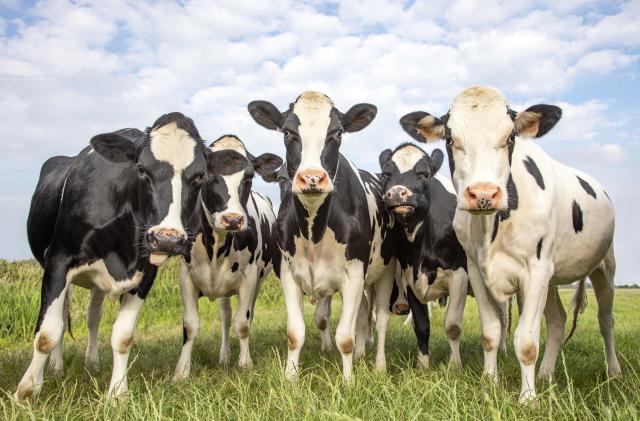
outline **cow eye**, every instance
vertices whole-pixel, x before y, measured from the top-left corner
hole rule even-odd
[[[200,183],[204,182],[206,178],[206,173],[207,172],[203,171],[199,173],[196,178],[196,181]]]
[[[142,165],[143,164],[138,163],[137,166],[138,175],[141,177],[143,177],[146,173],[146,171]]]
[[[336,137],[337,139],[341,139],[342,137],[343,132],[341,131],[337,131],[336,133]]]
[[[287,130],[283,130],[282,132],[284,136],[284,137],[288,137],[290,136],[290,132]]]

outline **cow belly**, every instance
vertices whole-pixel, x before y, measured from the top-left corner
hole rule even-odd
[[[94,262],[71,269],[67,274],[67,281],[75,285],[89,289],[97,288],[106,294],[110,299],[114,299],[126,292],[138,286],[142,278],[143,272],[137,271],[132,278],[121,280],[115,280],[110,274],[105,264],[104,260],[101,259]]]
[[[410,267],[404,271],[405,275],[405,279],[409,279],[408,285],[411,285],[414,292],[419,300],[424,303],[436,300],[448,294],[450,282],[455,275],[456,271],[448,269],[438,268],[436,279],[430,286],[428,283],[428,279],[427,274],[419,273],[417,280],[413,280],[413,268]],[[464,270],[460,268],[459,270]]]

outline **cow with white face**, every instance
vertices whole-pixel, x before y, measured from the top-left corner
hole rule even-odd
[[[614,349],[612,307],[613,303],[615,262],[612,246],[614,230],[614,208],[606,192],[593,178],[577,170],[564,166],[551,158],[534,142],[528,139],[542,136],[552,129],[561,116],[560,108],[549,105],[535,105],[522,112],[515,112],[496,89],[488,87],[471,87],[457,96],[446,114],[439,118],[424,112],[413,112],[401,118],[400,125],[414,138],[422,142],[445,139],[453,181],[458,197],[454,226],[457,235],[467,254],[469,278],[479,306],[485,354],[485,372],[497,377],[496,354],[501,332],[497,305],[517,293],[522,296],[522,311],[514,340],[522,374],[521,403],[535,397],[535,364],[538,357],[541,316],[545,314],[549,337],[539,374],[547,376],[552,374],[563,338],[566,315],[557,292],[557,286],[590,277],[598,301],[600,329],[604,340],[607,365],[610,376],[620,374],[620,368]]]
[[[303,293],[319,300],[339,292],[343,301],[342,312],[335,336],[336,344],[342,356],[344,381],[349,381],[352,376],[352,360],[364,352],[368,324],[366,303],[362,298],[365,287],[376,285],[378,348],[376,367],[385,370],[384,345],[389,313],[388,306],[395,269],[392,243],[388,228],[388,215],[384,205],[380,183],[375,175],[358,169],[339,152],[343,133],[356,132],[367,126],[376,115],[376,108],[368,103],[355,105],[345,113],[341,113],[329,98],[321,93],[308,91],[300,95],[285,112],[281,112],[271,103],[264,101],[254,101],[247,106],[253,118],[264,127],[282,132],[286,149],[286,164],[291,182],[291,190],[284,193],[276,224],[278,244],[283,256],[279,273],[287,310],[287,333],[289,349],[285,374],[291,379],[297,375],[299,355],[305,338],[305,328],[302,310]]]
[[[179,113],[162,115],[145,133],[135,129],[125,129],[92,137],[91,144],[75,157],[56,157],[44,163],[32,201],[28,221],[28,237],[34,255],[44,269],[40,312],[37,320],[32,361],[18,386],[15,397],[21,399],[37,395],[42,388],[44,367],[49,355],[55,373],[62,373],[62,336],[68,317],[68,296],[72,284],[91,289],[91,300],[87,319],[90,332],[86,363],[91,368],[97,367],[97,331],[104,297],[120,298],[120,310],[114,324],[111,342],[114,362],[109,394],[119,396],[127,392],[127,365],[139,312],[156,276],[157,268],[171,255],[179,255],[189,258],[192,239],[189,217],[195,207],[200,188],[206,177],[207,165],[205,147],[192,120]]]
[[[251,368],[252,361],[249,351],[249,337],[256,299],[262,282],[271,270],[273,262],[280,259],[274,232],[275,217],[270,200],[251,188],[254,175],[258,173],[267,181],[275,181],[271,174],[282,165],[282,159],[272,154],[266,153],[256,157],[250,154],[241,140],[232,135],[225,135],[211,144],[208,158],[210,174],[201,190],[199,204],[192,217],[197,221],[197,235],[192,249],[190,262],[184,262],[180,277],[181,292],[184,309],[183,328],[183,347],[175,372],[173,381],[182,380],[190,375],[192,346],[199,330],[198,299],[203,296],[219,302],[222,328],[222,343],[220,351],[220,364],[229,364],[231,354],[229,336],[231,321],[230,295],[238,295],[238,304],[234,320],[234,328],[240,344],[239,368]]]

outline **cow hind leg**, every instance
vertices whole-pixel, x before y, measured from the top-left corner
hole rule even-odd
[[[314,321],[316,326],[320,331],[321,352],[330,353],[333,347],[330,328],[331,306],[332,296],[328,296],[320,299],[317,303],[314,314]]]
[[[564,332],[566,320],[566,313],[564,309],[556,286],[549,286],[547,293],[547,298],[544,312],[547,328],[547,338],[544,355],[538,371],[538,377],[551,380],[554,372],[558,354],[561,348],[564,338]]]
[[[88,332],[88,337],[87,346],[85,354],[85,367],[94,373],[98,373],[100,369],[99,361],[98,342],[99,325],[101,320],[105,295],[102,291],[97,288],[93,288],[90,292],[90,298],[87,312],[86,321]]]
[[[599,267],[594,270],[589,276],[592,283],[598,305],[598,316],[600,331],[604,341],[606,362],[609,376],[613,377],[621,374],[621,369],[616,354],[614,340],[614,324],[613,307],[615,288],[614,282],[615,268],[615,261],[612,245]]]
[[[66,292],[68,287],[67,276],[68,267],[65,261],[52,256],[44,272],[41,290],[41,303],[33,345],[34,352],[31,362],[19,384],[14,396],[18,400],[37,396],[41,391],[43,383],[44,369],[49,355],[59,344],[64,333],[64,319]]]
[[[231,360],[230,337],[230,332],[232,313],[230,299],[229,297],[222,297],[217,299],[220,307],[221,329],[221,344],[219,356],[219,365],[228,366]]]
[[[70,329],[70,305],[72,288],[70,285],[66,291],[63,309],[63,320],[64,322],[63,333],[58,343],[51,353],[49,359],[49,363],[53,377],[59,378],[63,377],[64,373],[63,348],[64,342],[64,332]]]

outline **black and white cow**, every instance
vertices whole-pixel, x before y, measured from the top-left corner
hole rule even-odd
[[[356,132],[366,127],[375,118],[376,108],[368,104],[357,104],[344,114],[335,108],[333,103],[325,94],[309,91],[302,94],[282,113],[271,102],[255,101],[248,105],[249,111],[258,124],[283,133],[286,150],[286,162],[292,190],[285,192],[278,214],[276,228],[279,247],[283,255],[279,274],[287,310],[288,355],[285,373],[288,378],[294,378],[298,373],[299,354],[305,338],[305,328],[302,307],[303,293],[319,300],[340,292],[343,302],[342,313],[336,331],[335,340],[343,360],[343,376],[346,382],[351,379],[353,356],[364,353],[367,325],[367,308],[362,296],[365,287],[376,285],[378,346],[376,365],[377,369],[385,369],[384,344],[389,315],[388,305],[395,269],[393,245],[389,240],[388,217],[383,201],[380,183],[375,175],[358,169],[339,152],[343,132]]]
[[[92,290],[92,304],[95,311],[105,295],[111,298],[120,297],[121,303],[111,340],[114,362],[109,394],[118,396],[127,392],[127,364],[140,309],[154,281],[157,269],[171,254],[189,257],[192,238],[188,218],[192,213],[207,170],[206,149],[192,120],[179,113],[162,115],[146,132],[130,129],[97,135],[91,139],[91,145],[72,158],[54,157],[44,165],[32,200],[28,223],[29,242],[36,258],[44,267],[40,308],[35,331],[33,359],[17,388],[15,397],[21,399],[37,395],[42,388],[44,367],[50,353],[54,350],[52,365],[59,373],[62,369],[62,338],[66,320],[67,294],[72,283]]]
[[[414,144],[403,144],[392,150],[388,149],[379,154],[385,201],[401,231],[396,250],[396,254],[413,319],[414,330],[418,341],[418,367],[428,367],[430,324],[428,310],[425,304],[449,296],[449,303],[445,318],[445,329],[451,348],[451,364],[461,368],[459,345],[467,288],[466,257],[453,229],[452,223],[456,207],[456,197],[450,181],[438,174],[444,154],[438,149],[430,156]]]
[[[251,189],[253,176],[256,172],[269,181],[274,181],[270,177],[276,169],[282,165],[282,159],[272,154],[266,153],[254,158],[246,149],[242,141],[233,135],[225,135],[210,145],[211,152],[208,157],[210,172],[209,178],[201,188],[200,200],[193,217],[196,221],[197,233],[191,252],[191,262],[184,262],[180,276],[180,284],[184,309],[183,328],[183,347],[173,378],[175,382],[190,375],[192,347],[199,328],[198,299],[203,296],[219,302],[222,328],[222,343],[220,351],[220,364],[229,364],[231,354],[229,336],[231,320],[230,296],[238,294],[238,304],[234,320],[234,328],[240,343],[240,353],[238,365],[243,369],[253,366],[249,351],[249,336],[255,303],[262,281],[272,269],[273,260],[279,259],[279,252],[273,231],[276,219],[269,199]]]
[[[522,310],[515,336],[515,347],[522,374],[521,403],[535,397],[535,364],[538,357],[541,316],[545,313],[549,336],[539,374],[547,376],[552,374],[563,338],[566,315],[559,298],[557,286],[590,277],[599,306],[600,331],[604,339],[607,365],[610,376],[620,374],[620,368],[615,352],[613,336],[613,307],[615,262],[612,245],[614,230],[614,208],[606,192],[592,177],[561,164],[551,158],[534,142],[527,139],[541,137],[553,128],[561,116],[561,108],[545,104],[535,105],[522,112],[514,112],[499,91],[490,87],[471,87],[457,96],[446,114],[439,118],[424,112],[413,112],[401,118],[400,124],[411,136],[420,141],[445,140],[453,181],[458,197],[454,229],[467,254],[470,282],[479,305],[485,353],[485,372],[497,377],[496,352],[501,333],[496,302],[503,302],[516,293],[523,298]]]

